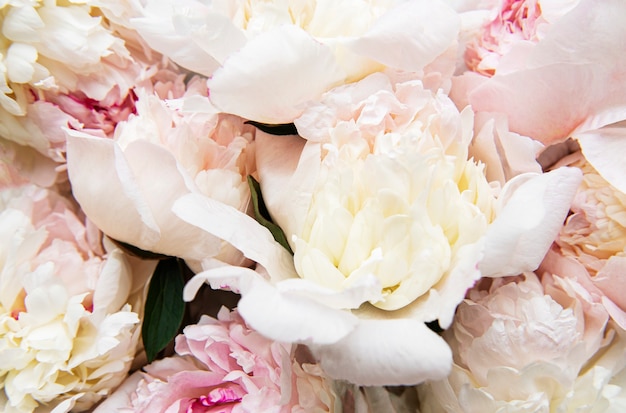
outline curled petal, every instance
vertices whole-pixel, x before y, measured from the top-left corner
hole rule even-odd
[[[534,271],[539,265],[559,231],[565,218],[582,177],[580,170],[576,168],[560,168],[542,175],[523,174],[508,182],[503,191],[504,206],[487,231],[485,238],[485,257],[479,266],[484,276],[496,277],[514,275],[527,271]]]
[[[279,243],[275,241],[269,231],[252,218],[232,207],[198,194],[188,194],[175,201],[172,211],[182,220],[228,242],[243,253],[246,257],[260,264],[266,268],[273,279],[278,280],[292,277],[295,273],[292,257]]]

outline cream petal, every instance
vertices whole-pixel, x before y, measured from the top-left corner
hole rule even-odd
[[[143,374],[141,371],[137,371],[131,375],[110,395],[100,404],[95,408],[94,413],[105,413],[118,411],[124,408],[132,408],[132,396],[135,392],[138,384],[143,378]]]
[[[241,315],[251,327],[270,339],[283,342],[291,342],[323,344],[329,344],[337,342],[350,333],[357,324],[359,320],[348,311],[334,309],[302,295],[283,292],[271,285],[267,281],[256,278],[243,295],[238,305],[238,310]]]
[[[441,337],[426,327],[424,323],[409,319],[370,319],[360,321],[354,330],[340,341],[331,345],[312,347],[314,355],[320,359],[320,365],[328,375],[336,379],[342,379],[361,385],[371,386],[388,385],[412,385],[428,380],[436,380],[445,378],[450,370],[452,362],[452,351]]]
[[[444,3],[437,0],[418,0],[416,1],[404,2],[393,8],[374,23],[372,27],[362,36],[347,43],[348,47],[357,53],[382,63],[387,66],[408,71],[419,71],[434,60],[456,42],[461,20],[458,14]]]
[[[208,80],[211,101],[224,112],[235,114],[248,119],[271,124],[290,123],[302,113],[301,105],[305,102],[319,97],[322,93],[341,82],[345,76],[339,67],[330,48],[317,41],[301,29],[285,25],[264,33],[249,41],[246,46],[226,60],[222,68],[216,71],[212,78]]]
[[[607,127],[601,129],[575,134],[583,154],[587,160],[602,177],[613,186],[622,192],[626,194],[626,164],[624,161],[624,154],[626,154],[626,127]]]
[[[520,175],[507,183],[503,190],[504,206],[488,229],[485,238],[485,256],[479,267],[484,276],[495,277],[513,275],[526,271],[534,271],[539,265],[559,231],[565,218],[582,177],[581,171],[576,168],[560,168],[541,175],[526,174]]]
[[[67,130],[67,160],[68,172],[74,196],[87,216],[93,221],[95,225],[112,238],[128,242],[132,240],[134,245],[140,248],[150,250],[160,239],[160,230],[139,188],[136,180],[120,147],[111,140],[93,137],[81,132]]]
[[[94,305],[93,312],[101,311],[107,314],[113,313],[119,310],[128,300],[132,282],[129,266],[124,259],[124,254],[119,248],[108,252],[106,261],[103,266],[94,291],[93,303]]]

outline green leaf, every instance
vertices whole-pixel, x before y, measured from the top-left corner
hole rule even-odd
[[[263,200],[259,182],[249,175],[247,179],[249,184],[254,211],[256,220],[270,231],[276,241],[286,249],[293,255],[293,251],[291,249],[284,233],[279,226],[272,222],[270,215]]]
[[[260,130],[268,134],[281,136],[288,135],[298,135],[297,129],[294,123],[284,124],[267,124],[254,121],[246,121],[245,124],[249,124],[255,126]]]
[[[183,299],[183,293],[184,283],[183,279],[184,263],[177,258],[169,258],[159,262],[151,279],[145,306],[144,319],[142,327],[142,336],[147,357],[149,362],[153,361],[159,352],[165,348],[178,332],[183,318],[185,306]]]

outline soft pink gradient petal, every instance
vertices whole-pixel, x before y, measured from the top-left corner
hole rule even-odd
[[[313,346],[313,353],[320,358],[322,368],[332,377],[370,386],[385,385],[412,385],[431,379],[443,379],[449,372],[452,361],[452,354],[449,347],[441,337],[432,331],[421,322],[409,319],[383,320],[361,320],[354,331],[333,346]]]
[[[485,239],[485,257],[479,266],[484,276],[494,277],[514,275],[527,271],[533,271],[538,267],[561,227],[583,175],[578,168],[560,168],[542,175],[523,174],[511,180],[503,190],[504,206],[487,231]],[[512,191],[507,195],[509,187]]]
[[[324,92],[342,81],[345,75],[337,64],[330,48],[315,40],[303,30],[293,26],[279,26],[252,39],[238,52],[225,61],[223,67],[216,71],[212,78],[208,80],[211,101],[222,111],[260,122],[275,124],[292,122],[302,112],[301,105],[311,99],[317,98]]]

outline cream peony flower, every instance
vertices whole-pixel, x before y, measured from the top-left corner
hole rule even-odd
[[[355,81],[387,67],[419,72],[439,72],[438,60],[453,60],[459,23],[456,13],[439,0],[419,0],[415,1],[381,0],[372,1],[354,0],[346,1],[318,0],[269,2],[256,0],[215,1],[208,4],[195,0],[188,0],[174,4],[148,0],[140,7],[120,7],[119,14],[127,16],[129,26],[137,30],[151,47],[186,68],[210,78],[208,82],[212,101],[220,110],[260,122],[271,123],[292,122],[301,112],[303,104],[337,85]]]
[[[219,114],[207,99],[205,81],[196,78],[188,83],[185,95],[175,99],[164,100],[142,89],[137,90],[136,114],[130,116],[128,120],[117,124],[113,139],[107,139],[81,131],[68,130],[67,166],[73,193],[88,217],[108,236],[144,250],[195,260],[216,256],[227,262],[241,263],[241,255],[224,245],[217,239],[179,220],[170,210],[175,199],[190,192],[210,197],[242,211],[247,209],[250,196],[246,176],[255,172],[254,151],[254,128],[233,115]]]
[[[64,126],[81,127],[78,121],[47,100],[53,94],[67,95],[105,107],[123,104],[130,89],[140,76],[140,68],[132,59],[122,40],[114,35],[105,25],[98,11],[90,6],[88,2],[69,2],[63,3],[35,1],[31,2],[4,2],[1,7],[0,76],[0,120],[3,125],[0,129],[0,137],[13,141],[21,145],[28,145],[58,162],[62,162],[65,139],[59,127]]]
[[[83,224],[69,203],[56,194],[33,186],[26,186],[14,189],[4,189],[0,195],[2,210],[0,214],[0,365],[0,405],[6,413],[50,411],[59,412],[85,410],[105,396],[123,380],[134,357],[139,337],[139,312],[143,304],[142,285],[153,268],[145,267],[131,276],[132,264],[119,249],[108,245],[106,254],[101,248],[99,232],[92,226]]]
[[[544,175],[520,174],[500,188],[487,182],[483,166],[467,156],[473,130],[473,114],[469,108],[460,112],[443,92],[426,89],[421,81],[406,74],[376,73],[354,84],[328,91],[319,103],[311,104],[295,123],[305,140],[296,136],[274,137],[257,131],[257,164],[264,199],[274,221],[283,229],[294,253],[293,258],[273,240],[267,231],[252,220],[220,204],[188,195],[175,203],[174,212],[184,220],[226,240],[262,266],[257,273],[244,268],[219,267],[220,263],[205,261],[205,270],[186,285],[188,299],[204,280],[216,288],[232,288],[243,294],[238,309],[251,326],[274,340],[309,344],[330,376],[366,385],[409,384],[447,375],[451,362],[449,350],[441,338],[424,325],[437,319],[442,327],[448,327],[467,290],[482,276],[510,275],[537,268],[559,229],[581,175],[575,168],[557,170]]]
[[[626,405],[626,390],[624,332],[607,322],[608,314],[600,305],[587,301],[588,297],[569,288],[556,277],[545,275],[541,281],[532,272],[516,278],[494,280],[491,285],[473,289],[458,309],[457,317],[451,329],[443,334],[454,350],[455,363],[450,376],[444,380],[427,383],[419,387],[422,412],[544,412],[620,412]]]

